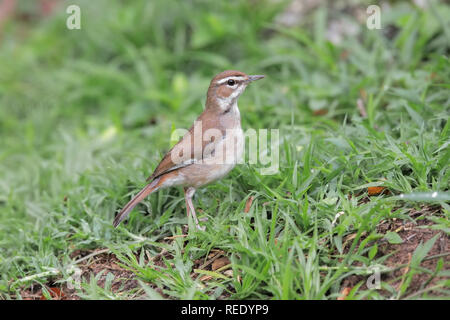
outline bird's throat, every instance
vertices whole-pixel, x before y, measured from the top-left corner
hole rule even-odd
[[[240,127],[240,112],[237,103],[237,101],[234,101],[234,102],[224,107],[223,109],[221,108],[222,111],[220,115],[220,121],[222,125],[226,128],[229,128]]]

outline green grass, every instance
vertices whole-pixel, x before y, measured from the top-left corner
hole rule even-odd
[[[97,283],[101,274],[84,280],[77,294],[84,299],[133,299],[144,294],[151,298],[206,299],[225,297],[236,299],[337,299],[344,279],[353,274],[371,275],[374,265],[385,265],[387,256],[378,252],[379,240],[385,237],[376,226],[395,219],[409,221],[427,220],[430,228],[449,236],[450,126],[450,63],[448,57],[450,39],[449,6],[436,1],[425,11],[406,2],[397,2],[382,15],[382,24],[395,26],[399,32],[391,39],[385,36],[385,30],[369,30],[360,22],[357,36],[348,37],[338,46],[325,40],[326,21],[340,16],[356,23],[353,17],[322,6],[306,17],[301,27],[285,28],[273,22],[286,4],[270,1],[254,6],[251,1],[158,1],[145,2],[69,1],[82,7],[82,30],[69,31],[65,27],[65,5],[49,18],[25,22],[11,21],[4,26],[0,51],[0,230],[0,296],[5,299],[20,298],[24,287],[56,281],[65,285],[76,259],[71,258],[72,251],[108,248],[119,258],[122,267],[135,273],[140,285],[132,289],[112,290],[110,273],[104,286]],[[256,166],[238,165],[227,178],[198,191],[195,197],[195,206],[203,210],[199,215],[207,218],[205,233],[191,228],[187,236],[165,241],[166,236],[180,235],[187,221],[181,188],[165,189],[149,197],[131,213],[128,224],[112,229],[114,214],[141,188],[170,144],[171,128],[187,128],[202,110],[208,83],[215,74],[230,68],[268,76],[246,90],[239,102],[243,128],[280,128],[280,170],[276,175],[261,176]],[[449,298],[449,260],[442,257],[435,271],[419,266],[428,255],[432,241],[417,247],[400,287],[383,282],[383,290],[367,290],[364,279],[348,294],[351,299],[431,298],[429,286],[412,292],[409,288],[414,274],[423,273],[442,278],[431,288]],[[195,259],[204,261],[213,248],[223,250],[231,260],[232,277],[220,272],[196,271],[213,277],[209,282],[193,276]],[[425,203],[439,209],[433,215],[409,216],[410,209],[420,209]],[[165,268],[157,268],[147,259],[164,249],[170,254],[164,258]],[[367,198],[367,187],[384,185],[391,193]],[[368,115],[362,118],[356,100],[362,99]],[[243,213],[248,197],[255,197],[249,212]],[[364,11],[369,2],[359,4]],[[332,223],[338,211],[343,214]],[[327,114],[316,114],[326,108]]]

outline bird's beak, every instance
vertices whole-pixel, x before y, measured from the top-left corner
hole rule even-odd
[[[264,75],[250,75],[249,74],[248,79],[247,81],[250,82],[261,79],[265,77]]]

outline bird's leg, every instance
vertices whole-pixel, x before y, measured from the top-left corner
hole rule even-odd
[[[190,201],[188,197],[188,192],[189,188],[185,187],[184,189],[185,199],[186,207],[186,211],[188,218],[190,215],[190,208],[189,201]]]
[[[187,214],[188,218],[191,213],[192,213],[193,218],[196,225],[197,229],[204,231],[205,229],[205,227],[200,226],[199,222],[197,218],[194,206],[192,200],[192,198],[196,190],[192,187],[190,187],[184,189],[185,193],[185,197]]]

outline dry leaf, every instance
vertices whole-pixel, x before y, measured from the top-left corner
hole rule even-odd
[[[363,99],[359,98],[357,100],[357,107],[359,111],[362,118],[367,118],[367,112],[364,104]]]
[[[350,292],[352,288],[350,287],[345,287],[342,291],[340,296],[336,299],[339,300],[345,300]]]
[[[248,213],[249,212],[254,199],[254,196],[250,196],[247,200],[245,206],[244,213]]]
[[[365,101],[367,101],[367,92],[365,91],[366,90],[361,88],[359,91],[361,98]]]
[[[183,237],[187,237],[187,234],[180,234],[182,235],[177,235],[165,237],[164,240],[173,240],[177,238]]]
[[[224,275],[226,275],[228,277],[233,277],[233,270],[231,269],[227,269],[229,270],[224,271]]]
[[[321,115],[325,115],[329,112],[328,111],[327,109],[319,109],[314,111],[313,110],[313,115],[319,116]]]
[[[354,240],[352,239],[356,238],[357,233],[352,233],[354,234],[351,234],[345,237],[344,241],[346,242],[349,241]]]
[[[405,275],[409,272],[412,258],[412,254],[410,253],[408,253],[408,262],[407,266],[403,269],[402,273],[403,275],[402,279],[399,285],[398,284],[397,292],[402,287],[404,282],[406,278]]]
[[[377,187],[368,187],[368,193],[370,196],[377,195],[381,194],[385,189],[385,187],[379,186]]]
[[[210,259],[216,256],[217,255],[219,254],[216,252],[212,252],[208,254],[208,259]]]
[[[203,281],[208,281],[212,279],[212,276],[208,275],[205,275],[199,278],[201,279],[198,280]]]
[[[60,288],[54,287],[47,287],[47,291],[49,292],[51,298],[54,299],[59,300],[63,297],[65,296],[64,292],[59,289]],[[43,293],[40,298],[40,300],[47,300]]]
[[[224,266],[230,264],[230,260],[225,256],[224,256],[220,258],[215,260],[212,264],[212,270],[215,271],[215,270],[219,269]]]

